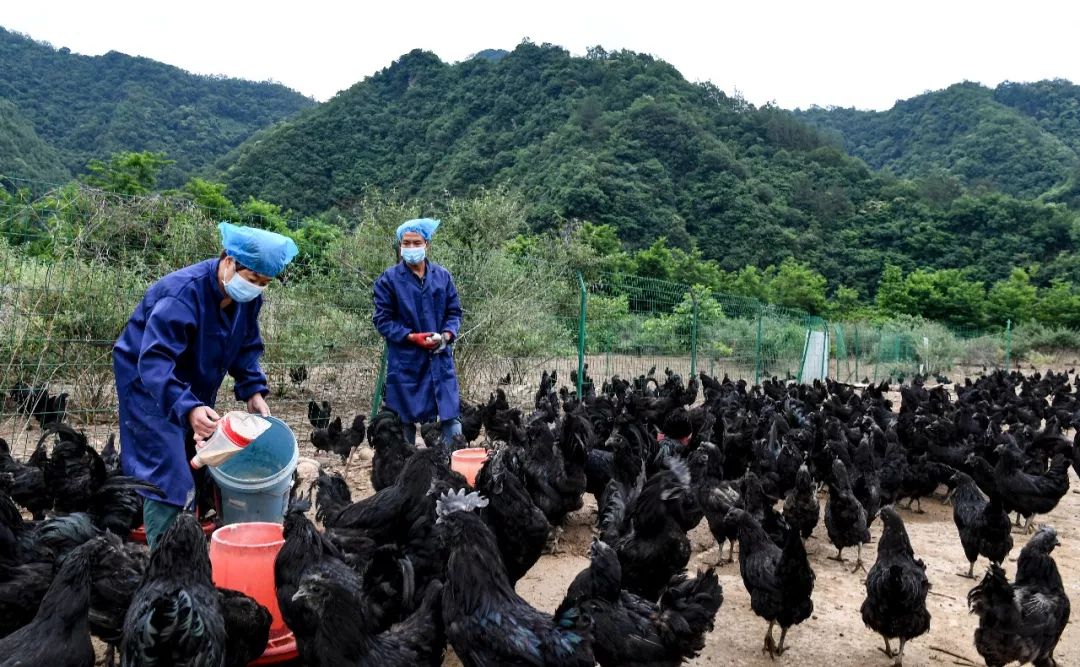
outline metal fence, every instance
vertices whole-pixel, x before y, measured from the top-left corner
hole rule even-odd
[[[953,331],[932,323],[827,322],[804,312],[682,284],[631,275],[584,270],[503,254],[465,254],[450,255],[447,265],[457,277],[466,318],[454,353],[465,400],[481,402],[495,386],[503,386],[514,403],[529,405],[541,371],[557,371],[560,384],[580,389],[587,375],[598,384],[613,375],[633,377],[668,369],[686,376],[701,372],[758,382],[767,377],[802,379],[811,332],[827,334],[829,353],[822,373],[845,382],[896,380],[961,368],[1009,364],[1011,340],[1008,324],[997,331]],[[218,241],[212,218],[183,198],[152,196],[126,199],[73,187],[53,189],[32,200],[0,199],[0,387],[6,399],[0,407],[0,434],[23,453],[36,437],[36,419],[19,409],[18,388],[46,389],[50,394],[68,393],[67,416],[100,443],[116,427],[117,406],[110,349],[147,287],[160,276],[218,253]],[[309,269],[268,291],[260,322],[267,349],[263,365],[271,383],[271,407],[306,438],[308,401],[328,401],[343,419],[375,409],[382,394],[383,344],[371,324],[373,279],[392,259],[385,248],[350,247],[348,253],[371,253],[366,269]],[[230,402],[231,384],[226,379],[221,403]]]

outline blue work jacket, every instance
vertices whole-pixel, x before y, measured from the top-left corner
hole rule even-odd
[[[386,270],[375,282],[373,324],[386,341],[388,351],[385,403],[407,423],[454,419],[460,414],[459,389],[452,352],[452,345],[439,352],[428,351],[409,342],[406,337],[411,333],[441,333],[449,330],[456,342],[462,314],[460,302],[451,274],[437,264],[428,260],[424,280],[420,280],[403,261]]]
[[[242,402],[259,393],[268,394],[267,380],[258,363],[264,348],[257,321],[262,303],[261,296],[248,303],[234,303],[224,310],[220,305],[225,296],[217,279],[219,260],[212,259],[178,270],[152,285],[135,310],[113,348],[113,364],[119,401],[121,462],[125,474],[154,483],[165,492],[164,498],[149,497],[183,507],[195,487],[186,446],[191,434],[188,417],[191,410],[202,405],[213,407],[226,372],[235,379],[235,397]]]

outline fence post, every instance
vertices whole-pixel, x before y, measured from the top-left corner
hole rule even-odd
[[[372,401],[370,420],[374,420],[381,406],[386,376],[388,350],[388,346],[384,343],[381,353],[377,380],[375,386],[375,390]]]
[[[853,327],[854,332],[853,335],[853,349],[855,354],[854,371],[854,377],[853,384],[860,382],[859,375],[859,358],[860,352],[859,348],[858,327],[857,322]]]
[[[691,286],[689,291],[692,301],[691,347],[690,377],[696,377],[696,373],[698,346],[698,333],[699,303],[693,287]]]
[[[584,360],[586,335],[587,293],[582,273],[578,270],[577,275],[580,292],[579,321],[578,334],[579,334],[578,349],[578,359],[577,382],[576,390],[578,398],[582,397],[585,364]]]
[[[1011,319],[1008,319],[1005,334],[1006,339],[1005,344],[1004,370],[1007,372],[1010,368],[1011,364],[1011,343],[1012,339],[1011,330]]]
[[[824,349],[822,357],[821,369],[822,381],[826,380],[828,373],[828,359],[830,351],[831,341],[829,333],[829,325],[827,319],[823,324],[824,345]]]
[[[759,302],[757,302],[758,312],[757,332],[755,350],[755,385],[759,385],[762,371],[762,350],[763,328],[763,316],[764,306]]]

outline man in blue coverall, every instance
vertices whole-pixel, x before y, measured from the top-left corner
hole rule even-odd
[[[182,509],[194,503],[195,481],[189,463],[195,444],[213,434],[219,417],[213,407],[226,372],[234,378],[236,400],[245,401],[249,412],[267,416],[267,380],[258,363],[264,350],[257,319],[261,308],[263,291],[299,252],[293,240],[264,230],[236,226],[223,222],[219,226],[224,250],[219,258],[207,260],[169,274],[152,285],[135,310],[113,349],[113,363],[119,400],[121,461],[125,474],[150,482],[163,489],[164,497],[144,497],[144,521],[147,539],[152,548]]]
[[[431,219],[414,219],[401,224],[396,231],[400,262],[384,272],[375,282],[373,324],[386,341],[388,351],[385,402],[403,421],[405,441],[415,442],[417,424],[439,419],[444,445],[449,448],[453,436],[461,434],[459,391],[451,345],[457,338],[462,312],[457,292],[451,275],[446,269],[427,258],[427,250],[440,221]]]

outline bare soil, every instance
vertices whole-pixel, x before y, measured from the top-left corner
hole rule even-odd
[[[786,653],[774,661],[761,651],[767,623],[753,614],[739,573],[737,548],[735,563],[726,563],[727,547],[721,552],[705,521],[689,534],[692,546],[691,571],[721,563],[717,569],[726,596],[701,655],[687,664],[699,666],[758,666],[786,664],[802,667],[856,667],[893,664],[882,654],[883,640],[863,625],[859,609],[865,595],[865,572],[851,573],[855,552],[846,549],[844,564],[828,559],[835,553],[820,523],[807,545],[809,557],[817,577],[813,598],[815,609],[813,616],[788,632]],[[952,518],[952,508],[938,499],[927,498],[922,504],[923,514],[901,509],[916,555],[925,562],[932,587],[928,603],[932,619],[930,633],[911,642],[905,650],[905,665],[983,665],[972,643],[978,619],[967,611],[966,595],[977,582],[957,575],[968,568]],[[551,612],[558,606],[570,582],[587,564],[596,510],[592,497],[587,495],[585,508],[569,517],[558,555],[545,555],[518,584],[517,591],[536,608]],[[1071,600],[1080,601],[1080,479],[1070,470],[1072,488],[1053,512],[1038,519],[1057,528],[1062,544],[1054,554]],[[312,449],[306,417],[297,409],[281,416],[300,431],[301,456],[314,459],[326,469],[342,471],[344,467],[338,457]],[[360,448],[345,473],[356,500],[371,494],[370,449]],[[1065,631],[1055,654],[1059,666],[1080,665],[1080,634],[1072,624]],[[873,564],[882,522],[876,521],[871,528],[873,543],[864,546],[862,556],[868,570]],[[1015,546],[1004,566],[1010,579],[1016,574],[1016,558],[1029,536],[1015,533]],[[444,665],[458,667],[461,663],[449,649]],[[984,559],[976,563],[975,575],[980,579],[988,564]],[[899,395],[894,397],[894,407],[899,408]],[[36,433],[25,434],[36,441]],[[822,493],[822,510],[827,497]]]
[[[880,650],[884,641],[861,623],[860,607],[865,596],[865,572],[852,573],[855,551],[844,550],[845,564],[827,558],[836,554],[820,523],[807,545],[809,558],[817,577],[813,598],[815,610],[811,618],[788,632],[786,653],[774,662],[761,651],[767,623],[753,614],[738,568],[738,548],[733,563],[726,563],[727,547],[720,549],[704,521],[690,535],[692,554],[689,569],[695,571],[722,562],[717,569],[726,597],[701,655],[687,664],[699,666],[723,665],[745,667],[785,663],[806,667],[856,667],[893,664]],[[927,603],[932,617],[930,633],[911,642],[905,649],[905,665],[983,664],[972,643],[978,619],[967,611],[966,595],[977,582],[957,575],[968,568],[952,518],[952,507],[930,497],[922,502],[923,514],[901,509],[916,556],[925,562],[932,589]],[[517,591],[536,608],[553,613],[573,578],[587,566],[597,509],[591,496],[587,495],[585,508],[569,516],[558,555],[545,555],[518,584]],[[1072,489],[1053,512],[1038,519],[1057,528],[1062,544],[1054,553],[1071,599],[1080,601],[1080,480],[1070,470]],[[1055,654],[1059,665],[1080,665],[1080,635],[1071,624],[1066,630]],[[357,455],[347,474],[355,499],[370,494],[370,462]],[[874,542],[863,547],[862,555],[867,570],[873,565],[882,522],[876,520],[871,529]],[[1004,567],[1010,579],[1015,575],[1016,558],[1029,536],[1015,533],[1015,545]],[[316,457],[325,467],[341,469],[340,463],[320,453]],[[989,563],[982,559],[976,564],[975,575],[980,579]],[[444,665],[456,667],[461,664],[450,650]],[[828,494],[821,494],[822,511]]]

